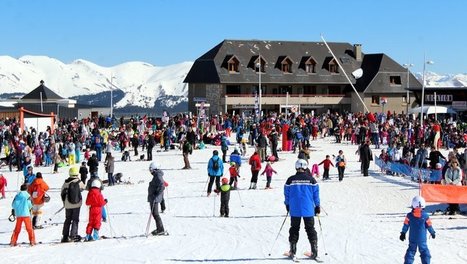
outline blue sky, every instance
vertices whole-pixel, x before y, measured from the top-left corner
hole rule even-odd
[[[69,63],[76,59],[85,59],[103,66],[112,66],[128,61],[144,61],[158,66],[162,66],[194,60],[224,39],[250,39],[304,41],[320,41],[321,34],[330,42],[362,43],[364,53],[385,53],[400,63],[414,63],[412,71],[422,72],[424,54],[436,64],[427,66],[427,70],[439,73],[467,73],[467,21],[465,17],[467,1],[463,0],[436,1],[432,0],[333,0],[295,0],[291,1],[261,0],[238,0],[234,1],[216,0],[73,0],[1,0],[0,5],[0,54],[17,58],[26,55],[45,55]]]

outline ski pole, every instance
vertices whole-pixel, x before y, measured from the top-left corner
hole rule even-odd
[[[239,197],[240,203],[241,201],[241,207],[245,207],[244,206],[240,193],[238,189],[236,190],[237,192]]]
[[[110,217],[110,212],[108,208],[108,207],[107,203],[105,206],[107,213],[107,221],[108,221],[111,233],[111,236],[114,237],[116,236],[116,233],[111,224]]]
[[[213,195],[214,199],[214,201],[213,206],[214,204],[213,209],[213,217],[215,217],[215,210],[216,206],[215,208],[216,202],[216,195]]]
[[[320,205],[321,210],[325,213],[326,216],[328,216],[328,214],[326,210],[321,206]]]
[[[65,208],[63,205],[59,210],[58,210],[50,217],[48,221],[51,222],[53,218]],[[45,224],[47,224],[47,221],[44,221]]]
[[[271,253],[277,241],[283,227],[288,217],[289,213],[288,211],[282,223],[278,233],[277,234],[277,235],[270,250],[268,255],[271,256]]]
[[[325,253],[325,255],[328,255],[325,244],[324,236],[321,223],[320,218],[320,217],[321,216],[317,215],[319,225],[322,239],[323,241],[323,245]]]
[[[208,177],[205,184],[204,188],[201,194],[201,197],[203,197],[203,193],[205,189],[206,190],[210,177]]]
[[[152,213],[154,208],[155,201],[153,201],[153,203],[151,207],[151,209],[148,220],[146,228],[146,231],[145,234],[147,238],[149,235],[150,226],[151,222]]]

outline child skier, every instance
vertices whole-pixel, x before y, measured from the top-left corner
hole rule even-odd
[[[35,236],[32,225],[31,220],[31,214],[32,204],[30,198],[30,196],[27,191],[28,185],[23,183],[20,188],[20,192],[16,195],[12,203],[13,210],[11,215],[16,216],[16,223],[15,228],[12,235],[10,245],[14,247],[17,245],[17,241],[19,234],[21,230],[21,226],[24,221],[26,229],[27,230],[30,243],[31,246],[34,246],[36,244],[35,240]]]
[[[330,166],[333,166],[334,168],[334,165],[330,159],[330,156],[328,155],[326,155],[326,157],[323,161],[318,164],[318,166],[322,164],[323,164],[324,171],[323,174],[323,180],[329,180],[329,172]]]
[[[7,180],[4,176],[4,175],[0,173],[0,192],[2,196],[1,195],[0,199],[4,199],[6,198],[5,193],[5,188],[7,185]]]
[[[226,178],[222,178],[221,183],[222,181],[222,184],[220,188],[221,195],[220,199],[221,199],[220,213],[221,217],[229,217],[229,207],[230,193],[231,187],[229,184],[229,180]]]
[[[232,186],[232,190],[236,190],[237,189],[238,179],[240,176],[238,172],[238,170],[235,162],[231,162],[231,167],[229,169],[230,176],[230,180],[229,184],[231,187],[233,182],[234,186],[233,188]]]
[[[433,240],[435,237],[435,232],[428,214],[422,210],[425,208],[425,201],[423,197],[419,196],[415,196],[412,201],[412,211],[406,215],[401,233],[400,234],[400,240],[403,241],[406,239],[406,233],[410,228],[409,239],[409,246],[406,252],[405,257],[405,264],[409,264],[413,263],[417,248],[419,249],[422,263],[429,264],[431,257],[430,252],[427,246],[427,242],[426,231],[429,231]]]
[[[83,161],[79,170],[81,181],[82,183],[86,184],[87,177],[88,173],[88,169],[86,163],[86,161]]]
[[[342,181],[344,177],[344,173],[346,165],[347,160],[346,159],[344,155],[342,150],[339,150],[338,155],[335,159],[335,160],[337,167],[338,171],[338,175],[339,181]]]
[[[270,162],[268,161],[263,172],[260,174],[263,175],[266,173],[266,177],[267,181],[265,189],[271,189],[270,185],[271,181],[271,180],[273,173],[277,174],[277,173],[272,167]]]
[[[88,193],[86,200],[86,205],[90,206],[89,219],[88,224],[86,228],[86,234],[85,241],[99,240],[99,230],[101,226],[101,223],[103,215],[103,207],[106,205],[107,201],[103,196],[100,189],[101,187],[101,182],[98,180],[93,180],[91,184],[91,188]]]

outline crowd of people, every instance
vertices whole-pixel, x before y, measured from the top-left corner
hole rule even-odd
[[[275,172],[273,163],[280,161],[279,153],[286,151],[297,153],[297,158],[301,163],[296,166],[298,174],[304,172],[310,176],[319,176],[319,166],[324,165],[323,180],[328,180],[330,166],[337,167],[339,181],[343,181],[347,160],[342,150],[331,157],[331,153],[320,163],[310,161],[310,145],[319,138],[335,138],[335,144],[355,144],[360,158],[362,175],[369,176],[369,165],[373,158],[372,149],[381,149],[380,159],[386,162],[397,162],[416,167],[431,169],[439,178],[431,182],[457,185],[466,184],[465,177],[467,170],[467,128],[466,123],[428,120],[422,128],[418,121],[410,116],[393,114],[333,113],[318,115],[292,113],[288,116],[272,113],[258,120],[251,117],[225,115],[219,116],[215,115],[208,119],[194,117],[184,114],[161,118],[133,116],[129,119],[93,118],[60,120],[56,128],[40,132],[30,127],[21,132],[15,119],[0,120],[0,142],[3,154],[1,165],[24,173],[24,183],[19,194],[15,197],[13,207],[18,221],[10,243],[14,246],[22,223],[26,224],[31,244],[35,243],[33,230],[41,227],[41,208],[47,200],[47,186],[40,173],[33,174],[34,168],[53,166],[55,172],[64,167],[69,170],[69,177],[61,187],[66,217],[62,235],[62,242],[74,241],[83,239],[77,234],[80,209],[83,201],[79,194],[84,188],[90,190],[85,202],[90,208],[90,219],[86,232],[86,240],[98,239],[101,220],[105,221],[105,200],[101,193],[104,183],[111,187],[122,179],[115,179],[114,171],[115,153],[120,153],[122,161],[131,161],[131,155],[138,160],[152,161],[154,148],[158,151],[182,151],[184,169],[191,169],[189,157],[193,152],[210,144],[219,146],[222,154],[215,150],[207,163],[208,180],[206,193],[209,197],[212,191],[221,194],[221,216],[229,217],[229,191],[236,189],[245,158],[250,168],[251,177],[249,189],[256,189],[259,174],[267,176],[266,189],[272,188],[271,179]],[[149,171],[154,177],[149,187],[148,200],[157,228],[153,233],[157,235],[166,234],[157,208],[164,205],[163,192],[165,183],[162,178],[163,172],[152,162]],[[291,217],[304,217],[313,253],[317,255],[316,234],[308,230],[313,224],[309,218],[319,213],[319,197],[314,197],[313,213],[296,214],[297,210],[290,211]],[[299,227],[300,218],[292,223],[290,242],[292,253],[296,242],[294,235]],[[102,181],[98,176],[99,162],[103,162],[108,180]],[[224,177],[224,163],[229,163],[230,179]],[[451,150],[446,159],[440,152],[441,147]],[[459,205],[450,205],[449,213],[459,212]],[[294,190],[293,179],[286,183],[286,190]],[[8,183],[0,174],[0,190]],[[30,206],[33,215],[32,222],[27,220]],[[287,202],[290,197],[286,197],[287,211],[294,207]],[[313,191],[317,183],[309,179]],[[426,146],[432,148],[429,153]],[[236,142],[230,142],[233,137]]]

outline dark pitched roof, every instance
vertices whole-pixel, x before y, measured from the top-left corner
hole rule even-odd
[[[320,42],[269,41],[251,40],[224,40],[195,61],[187,76],[184,81],[188,83],[254,83],[258,81],[258,75],[255,70],[255,67],[251,67],[251,63],[260,55],[265,62],[264,68],[265,72],[262,76],[262,83],[348,83],[341,71],[337,74],[328,72],[327,67],[323,67],[326,59],[330,55],[324,43]],[[328,43],[329,45],[340,61],[346,72],[351,72],[360,67],[360,62],[357,62],[353,56],[353,46],[348,43]],[[303,56],[312,56],[317,63],[316,74],[308,74],[300,66]],[[225,63],[226,56],[235,55],[240,62],[238,74],[231,74],[226,68],[221,66]],[[281,56],[287,56],[293,63],[291,73],[284,73],[276,65]]]
[[[359,92],[372,93],[380,93],[384,90],[384,93],[406,93],[407,83],[407,69],[385,54],[368,54],[363,57],[363,60],[361,66],[363,73],[362,77],[356,81],[356,88]],[[409,83],[410,87],[421,87],[421,84],[411,72]],[[400,79],[400,85],[390,85],[390,79],[392,75]],[[391,87],[388,91],[387,87]]]
[[[40,85],[29,93],[22,97],[21,99],[24,100],[24,99],[29,100],[37,100],[41,98],[41,92],[42,94],[42,100],[46,101],[49,100],[54,100],[65,99],[48,88],[44,85],[44,81],[41,80]]]

